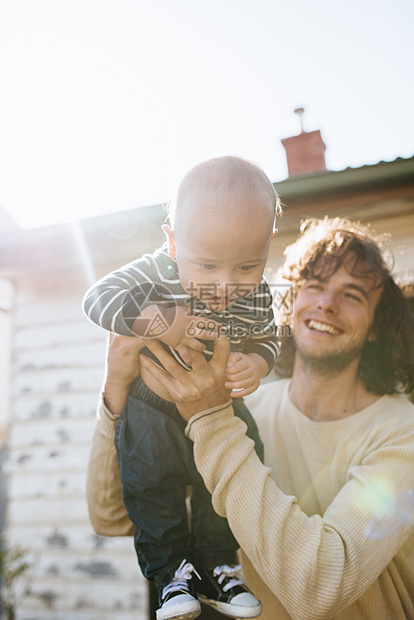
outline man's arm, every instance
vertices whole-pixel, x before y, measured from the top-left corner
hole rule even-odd
[[[301,620],[327,619],[338,615],[362,595],[386,568],[413,532],[414,497],[412,491],[414,487],[414,430],[411,426],[372,453],[363,464],[349,472],[348,481],[322,516],[317,514],[309,517],[302,511],[295,497],[284,494],[271,477],[271,471],[261,463],[255,452],[253,442],[246,436],[243,422],[236,418],[220,387],[224,362],[223,351],[209,364],[193,352],[193,371],[187,373],[165,358],[157,343],[152,343],[152,349],[165,367],[165,371],[150,360],[142,361],[166,386],[176,401],[181,413],[188,422],[186,433],[193,440],[196,465],[213,497],[213,505],[218,514],[227,518],[234,535],[263,580],[292,616]],[[368,490],[376,490],[381,507],[374,520],[371,510],[366,510],[364,504]],[[385,479],[393,494],[384,496],[378,484]],[[224,348],[218,340],[219,350]]]
[[[271,477],[271,471],[260,463],[239,419],[233,416],[232,407],[204,411],[191,418],[186,431],[193,441],[195,463],[212,495],[213,505],[217,513],[227,518],[232,531],[257,572],[292,617],[302,620],[325,619],[335,617],[360,598],[386,568],[413,532],[414,499],[412,493],[414,482],[414,430],[406,438],[396,437],[395,445],[390,444],[372,454],[363,466],[353,468],[349,475],[349,481],[341,490],[323,515],[308,516],[301,510],[296,497],[284,494]],[[367,496],[376,497],[377,505],[367,508]],[[385,489],[379,486],[386,481]]]
[[[116,424],[124,406],[129,392],[130,385],[139,374],[139,352],[145,346],[142,339],[119,336],[111,334],[110,338],[107,361],[106,374],[103,390],[98,408],[96,425],[92,443],[87,475],[87,499],[91,523],[98,534],[108,536],[133,535],[135,527],[128,518],[122,497],[122,486],[120,477],[114,440]]]
[[[99,405],[95,430],[93,437],[87,474],[87,483],[86,490],[90,521],[96,533],[102,536],[128,536],[134,534],[135,527],[128,517],[122,498],[122,486],[120,477],[114,440],[117,419],[111,419],[102,400]]]

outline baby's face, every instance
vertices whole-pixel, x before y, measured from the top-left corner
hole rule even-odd
[[[261,282],[268,255],[271,238],[274,236],[268,217],[265,222],[257,221],[242,225],[236,221],[229,226],[216,216],[206,215],[198,217],[196,221],[186,223],[178,233],[165,232],[174,236],[169,238],[170,253],[177,263],[180,281],[186,292],[192,297],[197,298],[214,311],[224,310],[236,300],[253,292]]]

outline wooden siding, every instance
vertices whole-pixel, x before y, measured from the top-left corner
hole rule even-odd
[[[32,287],[19,286],[15,300],[12,361],[11,404],[12,422],[8,437],[6,542],[8,546],[19,546],[29,550],[32,563],[29,582],[30,594],[20,600],[17,620],[82,620],[98,619],[137,620],[148,618],[147,585],[138,568],[132,539],[113,539],[97,536],[89,523],[85,493],[86,471],[95,419],[96,406],[103,375],[106,340],[105,333],[87,321],[81,310],[82,288],[65,294],[36,296]]]
[[[11,318],[11,313],[13,305],[14,291],[11,282],[5,279],[0,279],[0,380],[0,451],[5,440],[8,423],[9,400],[10,388],[9,390],[10,378],[10,354],[12,325]]]

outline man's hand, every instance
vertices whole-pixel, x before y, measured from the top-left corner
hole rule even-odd
[[[125,404],[129,391],[130,386],[135,379],[139,376],[139,354],[142,348],[146,346],[143,338],[122,336],[111,333],[109,337],[106,372],[104,387],[104,400],[107,407],[113,415],[120,415]]]
[[[226,373],[227,380],[224,386],[232,391],[230,395],[233,398],[243,397],[254,392],[259,387],[261,375],[259,367],[255,360],[252,356],[239,352],[234,352],[229,355],[227,364]],[[260,357],[256,355],[255,357]]]
[[[229,400],[230,393],[224,386],[226,375],[226,367],[230,346],[228,338],[222,337],[215,341],[213,357],[208,363],[201,352],[189,349],[189,354],[191,361],[192,371],[187,371],[166,352],[160,343],[155,340],[147,340],[146,344],[164,367],[163,369],[145,355],[140,355],[140,363],[160,382],[167,388],[179,411],[184,419],[188,420],[197,413],[225,403]]]

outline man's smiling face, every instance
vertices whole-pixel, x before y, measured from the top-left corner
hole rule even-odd
[[[354,273],[355,256],[350,252],[344,259],[341,266],[333,273],[327,273],[324,277],[323,258],[319,275],[315,275],[304,281],[296,299],[294,309],[293,331],[297,353],[304,363],[321,372],[334,372],[346,367],[354,360],[359,360],[363,346],[369,338],[374,319],[375,311],[382,293],[382,287],[378,288],[373,277],[361,269]]]

